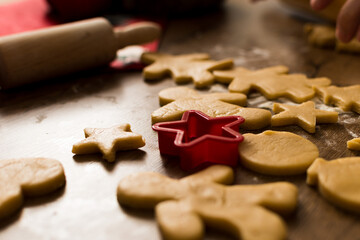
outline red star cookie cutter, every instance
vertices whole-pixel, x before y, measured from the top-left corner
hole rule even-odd
[[[244,137],[239,132],[239,126],[246,120],[239,116],[229,116],[212,118],[201,112],[195,110],[191,110],[184,113],[180,121],[164,122],[155,124],[151,127],[158,132],[159,145],[160,153],[165,155],[180,156],[180,162],[182,170],[190,170],[213,164],[221,164],[231,166],[236,166],[239,158],[238,147],[239,143],[243,141]]]

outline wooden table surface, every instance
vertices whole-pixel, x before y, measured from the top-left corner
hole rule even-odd
[[[129,174],[142,171],[155,171],[174,178],[184,177],[188,174],[180,170],[178,162],[161,157],[158,150],[157,134],[151,129],[151,113],[159,107],[157,93],[164,88],[177,86],[172,80],[166,79],[152,83],[144,81],[140,72],[107,71],[89,71],[89,72],[9,91],[0,91],[0,159],[28,157],[46,157],[58,159],[65,168],[67,183],[64,189],[45,197],[27,199],[23,210],[10,219],[0,224],[0,239],[161,239],[153,213],[120,207],[116,198],[116,187],[120,179]],[[334,84],[343,86],[360,83],[360,56],[337,53],[331,50],[316,49],[308,46],[303,31],[304,20],[291,16],[288,11],[274,1],[268,1],[254,5],[246,1],[230,0],[225,3],[223,10],[213,14],[170,21],[164,34],[159,51],[175,54],[198,52],[206,52],[216,59],[233,57],[236,65],[254,69],[279,64],[287,65],[294,72],[304,73],[311,77],[324,76],[331,78]],[[348,213],[335,207],[322,198],[316,189],[305,185],[306,175],[287,177],[271,177],[255,173],[238,166],[236,170],[236,184],[254,184],[278,181],[289,181],[299,187],[299,202],[296,213],[286,219],[289,239],[360,239],[360,220],[358,215]],[[138,150],[118,153],[116,163],[106,163],[99,154],[79,156],[74,156],[71,152],[72,145],[83,138],[83,129],[87,127],[109,127],[126,122],[130,123],[134,132],[142,134],[146,140],[146,146]],[[318,125],[315,134],[308,134],[297,126],[275,128],[296,133],[310,140],[318,146],[322,158],[330,159],[352,156],[359,154],[346,148],[346,141],[360,135],[359,114],[345,113],[336,108],[328,108],[339,111],[339,123]],[[264,100],[257,93],[249,96],[249,106],[271,108],[272,102]],[[205,239],[233,239],[219,231],[209,230]],[[224,85],[214,85],[209,91],[224,91]]]

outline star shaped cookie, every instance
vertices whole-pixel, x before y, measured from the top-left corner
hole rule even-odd
[[[360,85],[351,85],[353,86],[341,87],[334,86],[324,87],[315,87],[316,93],[320,96],[324,103],[329,105],[333,104],[341,108],[342,110],[347,111],[352,111],[356,112],[360,114]]]
[[[116,151],[123,150],[131,150],[139,148],[145,146],[145,141],[141,135],[132,132],[129,124],[120,124],[122,125],[115,126],[111,128],[85,128],[84,131],[85,135],[85,139],[73,145],[72,152],[76,154],[88,154],[100,152],[103,154],[103,158],[110,162],[115,162]]]
[[[282,97],[288,98],[297,103],[301,103],[314,97],[315,93],[313,89],[314,86],[328,86],[332,82],[327,78],[318,78],[310,79],[302,74],[288,74],[288,68],[280,65],[253,71],[240,67],[238,67],[232,70],[216,71],[213,73],[217,81],[224,83],[230,83],[228,88],[230,92],[238,92],[247,94],[252,90],[258,91],[268,99],[276,99]]]
[[[200,94],[195,90],[185,87],[175,87],[162,90],[159,94],[160,104],[165,106],[163,106],[152,113],[152,123],[168,121],[180,120],[184,112],[191,110],[197,110],[202,112],[211,117],[234,116],[242,116],[246,121],[241,126],[241,128],[248,129],[258,129],[270,125],[271,117],[270,111],[262,109],[240,107],[239,105],[246,105],[246,96],[240,93],[220,93]]]
[[[231,167],[219,165],[215,165],[181,179],[172,179],[159,173],[149,172],[136,173],[123,178],[120,182],[117,189],[117,196],[120,204],[135,208],[150,209],[155,209],[156,219],[164,239],[202,239],[205,231],[204,226],[208,224],[213,227],[223,230],[234,235],[237,239],[250,240],[265,240],[286,239],[286,224],[278,214],[287,215],[294,211],[297,203],[298,190],[295,185],[287,182],[280,182],[263,184],[226,186],[234,181],[234,174]]]
[[[314,133],[315,129],[316,123],[336,123],[338,120],[338,113],[336,112],[320,110],[315,108],[315,102],[309,101],[298,105],[293,105],[281,104],[275,103],[273,107],[274,113],[280,113],[273,116],[271,120],[272,126],[279,126],[292,125],[294,124],[299,126],[309,133]]]
[[[207,54],[200,53],[180,55],[176,56],[158,53],[144,53],[141,58],[141,61],[150,65],[144,68],[143,75],[146,79],[150,80],[159,79],[170,73],[176,83],[186,83],[192,80],[196,88],[200,88],[210,86],[214,81],[214,77],[211,71],[229,68],[233,66],[233,60],[227,59],[219,61],[209,60],[210,56]]]

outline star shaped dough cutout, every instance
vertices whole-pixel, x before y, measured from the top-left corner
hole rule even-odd
[[[159,79],[170,73],[176,83],[186,83],[192,80],[196,88],[202,88],[213,84],[215,78],[211,72],[213,70],[217,70],[229,68],[233,66],[233,59],[227,59],[219,61],[209,60],[210,55],[201,53],[187,54],[175,56],[166,54],[156,53],[144,53],[141,58],[141,61],[150,65],[144,68],[143,75],[146,79],[150,80]]]
[[[152,113],[152,123],[180,120],[184,112],[191,110],[197,110],[202,112],[211,117],[234,116],[242,116],[246,121],[239,127],[246,129],[258,129],[270,125],[271,119],[271,114],[268,110],[253,108],[245,108],[238,105],[246,105],[246,96],[240,93],[220,93],[200,94],[195,90],[185,87],[175,87],[162,90],[159,94],[160,105],[164,105]]]
[[[321,110],[315,108],[315,102],[309,101],[298,105],[293,105],[281,104],[275,103],[273,107],[274,113],[279,113],[272,117],[271,122],[272,126],[298,125],[306,131],[310,133],[315,133],[315,129],[316,123],[336,123],[338,120],[338,113],[336,112]]]
[[[232,70],[214,71],[213,73],[217,81],[223,83],[230,83],[228,88],[230,92],[238,92],[248,94],[251,90],[255,90],[263,94],[266,98],[271,100],[283,97],[290,99],[295,102],[301,103],[310,99],[315,96],[314,86],[327,86],[331,84],[331,81],[327,78],[318,78],[310,79],[302,74],[288,74],[288,68],[280,65],[253,71],[240,67],[238,67]]]
[[[109,128],[85,128],[84,131],[85,135],[85,139],[73,145],[72,152],[76,154],[90,154],[100,152],[103,154],[103,158],[109,162],[115,162],[116,151],[123,150],[131,150],[139,148],[145,146],[145,141],[141,135],[132,132],[129,124],[126,123]]]
[[[315,89],[317,93],[321,98],[325,104],[332,105],[332,104],[337,106],[343,110],[346,111],[352,111],[356,112],[360,114],[360,85],[351,85],[353,86],[341,87],[334,86],[324,87],[315,87]]]

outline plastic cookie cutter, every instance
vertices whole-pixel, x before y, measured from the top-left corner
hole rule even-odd
[[[157,123],[153,125],[152,129],[158,132],[159,145],[160,153],[165,155],[176,156],[180,156],[180,162],[182,170],[190,170],[214,164],[221,164],[231,166],[236,166],[239,158],[238,149],[239,143],[243,141],[244,137],[239,132],[239,127],[245,120],[240,116],[229,116],[212,118],[201,112],[195,110],[191,110],[184,113],[181,120],[177,121]]]

